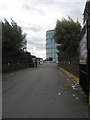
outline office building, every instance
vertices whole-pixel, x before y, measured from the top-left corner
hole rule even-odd
[[[54,40],[54,36],[53,38],[54,34],[54,30],[50,30],[46,31],[46,59],[52,58],[54,62],[55,60],[55,62],[58,61],[58,58],[57,51],[58,53],[57,49],[56,45],[57,47],[57,45],[55,41]]]

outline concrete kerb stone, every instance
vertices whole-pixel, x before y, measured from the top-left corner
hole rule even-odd
[[[61,67],[59,67],[60,70],[68,76],[72,78],[79,84],[79,78],[70,73]]]

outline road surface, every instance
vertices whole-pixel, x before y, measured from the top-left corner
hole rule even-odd
[[[39,66],[36,68],[30,68],[11,73],[5,74],[3,74],[3,79],[2,86],[3,90],[2,99],[2,114],[3,118],[87,118],[88,116],[88,105],[86,102],[85,97],[84,95],[80,93],[80,91],[72,89],[70,85],[69,87],[68,81],[70,84],[69,79],[63,72],[59,70],[58,66],[54,63],[44,63],[44,64]]]

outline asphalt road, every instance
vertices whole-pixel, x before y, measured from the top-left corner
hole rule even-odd
[[[70,85],[70,81],[69,81],[67,76],[59,70],[57,65],[52,63],[46,63],[42,65],[41,65],[36,68],[30,68],[7,74],[3,74],[2,91],[3,89],[2,100],[2,114],[3,118],[87,118],[88,116],[88,104],[86,103],[85,96],[82,94],[77,90],[73,90]]]

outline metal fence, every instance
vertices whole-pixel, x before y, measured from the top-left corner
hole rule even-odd
[[[60,66],[69,72],[78,77],[79,77],[79,56],[80,55],[76,54],[72,56],[67,57],[69,56],[64,54],[66,53],[64,53],[62,57],[59,57],[59,66]],[[63,58],[63,56],[64,56],[64,57]]]

